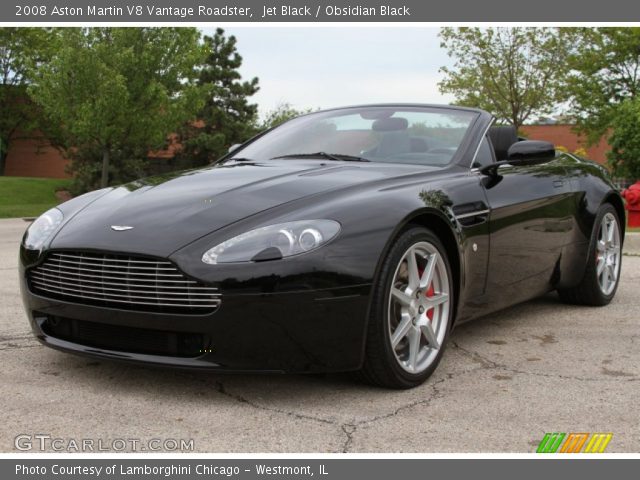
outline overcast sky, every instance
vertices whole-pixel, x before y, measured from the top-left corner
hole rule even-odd
[[[241,71],[244,79],[259,77],[260,91],[253,97],[262,114],[287,101],[297,108],[324,108],[365,103],[394,102],[449,103],[453,98],[439,94],[437,83],[441,77],[437,70],[442,66],[451,64],[451,60],[440,47],[437,28],[401,27],[388,28],[348,27],[225,27],[225,33],[235,35],[238,41],[238,50],[244,59]],[[211,34],[214,29],[203,29],[204,33]]]

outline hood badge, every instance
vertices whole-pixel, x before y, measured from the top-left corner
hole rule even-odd
[[[112,230],[117,231],[125,231],[130,230],[134,228],[133,226],[126,226],[116,225],[112,225],[111,228]]]

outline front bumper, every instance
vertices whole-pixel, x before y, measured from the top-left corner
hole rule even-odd
[[[322,372],[355,370],[361,366],[371,284],[296,292],[223,295],[222,306],[213,313],[205,315],[187,315],[140,312],[85,305],[42,297],[30,291],[22,268],[21,277],[22,298],[35,336],[44,345],[64,351],[106,359],[128,361],[152,365],[224,371],[301,372]],[[113,327],[112,331],[136,334],[143,330],[150,333],[165,332],[173,335],[202,338],[202,345],[194,351],[192,344],[188,354],[170,355],[149,354],[138,350],[129,338],[119,343],[96,337],[91,341],[76,341],[73,336],[59,334],[49,326],[60,321],[71,323],[86,322],[93,326]]]

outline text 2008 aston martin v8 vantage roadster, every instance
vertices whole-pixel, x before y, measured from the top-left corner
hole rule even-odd
[[[492,127],[493,116],[481,110],[440,106],[398,104],[341,108],[303,115],[255,137],[209,167],[140,180],[118,187],[98,190],[73,199],[43,214],[27,229],[21,247],[22,296],[34,333],[43,344],[68,352],[150,364],[229,371],[299,372],[357,371],[369,382],[388,387],[406,388],[421,384],[438,366],[452,328],[459,323],[555,290],[564,302],[603,306],[612,300],[619,282],[624,225],[623,202],[603,167],[570,154],[557,153],[548,142],[519,139],[513,127]]]

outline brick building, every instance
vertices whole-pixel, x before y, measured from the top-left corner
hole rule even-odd
[[[60,178],[68,178],[69,174],[65,170],[68,160],[64,158],[60,151],[52,146],[47,139],[36,132],[32,132],[25,134],[21,132],[17,132],[11,140],[5,161],[5,176]]]
[[[574,126],[566,124],[555,124],[551,125],[529,125],[521,127],[521,131],[530,139],[549,141],[555,145],[565,147],[570,153],[584,147],[587,153],[586,157],[605,165],[607,161],[606,153],[611,149],[605,138],[602,138],[598,144],[587,148],[585,138],[576,134],[573,130]]]

